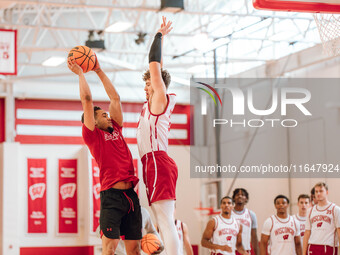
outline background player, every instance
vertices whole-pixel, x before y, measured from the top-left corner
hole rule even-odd
[[[68,59],[68,66],[71,71],[79,76],[79,83],[80,97],[84,113],[82,117],[82,134],[84,141],[97,163],[100,169],[100,178],[101,190],[100,195],[101,201],[100,222],[100,226],[102,237],[102,255],[113,255],[117,246],[121,235],[125,235],[125,243],[127,254],[131,255],[140,254],[141,225],[141,215],[139,199],[133,188],[138,182],[138,178],[134,176],[134,168],[131,154],[121,132],[123,123],[122,110],[119,96],[113,85],[109,79],[99,66],[98,59],[94,69],[104,86],[106,92],[110,99],[109,111],[110,117],[105,111],[98,107],[93,106],[91,91],[80,66],[75,63],[74,59]]]
[[[179,247],[179,241],[174,221],[175,195],[178,172],[176,164],[167,154],[170,125],[170,117],[175,105],[175,95],[166,93],[168,87],[170,83],[170,77],[169,73],[161,69],[162,55],[162,38],[172,30],[171,22],[167,23],[165,17],[163,17],[163,22],[155,37],[150,50],[149,57],[149,70],[144,74],[143,79],[146,83],[145,88],[147,102],[144,104],[137,128],[137,141],[139,153],[143,164],[143,178],[146,186],[147,196],[158,225],[165,247],[165,252],[169,255],[175,255],[180,254]]]
[[[300,227],[300,231],[301,241],[303,240],[305,230],[305,226],[307,215],[307,211],[310,206],[311,203],[310,198],[307,194],[300,194],[298,198],[298,213],[295,215],[292,216],[299,222]]]
[[[252,211],[245,207],[245,206],[249,200],[249,196],[248,191],[242,188],[238,188],[233,191],[233,195],[232,197],[235,205],[233,211],[233,215],[238,222],[242,224],[242,243],[244,248],[250,253],[252,245],[254,254],[258,255],[259,251],[257,233],[257,221],[256,214]],[[238,254],[238,252],[235,253]]]
[[[328,201],[328,188],[327,184],[321,182],[314,185],[315,191],[315,196],[318,203],[311,208],[307,212],[306,228],[304,237],[303,242],[303,254],[305,255],[309,254],[328,255],[338,254],[338,243],[340,235],[340,208],[333,203]]]
[[[311,204],[312,206],[316,204],[317,204],[317,200],[315,196],[315,188],[314,186],[311,190]]]
[[[289,203],[289,199],[283,195],[278,195],[274,200],[274,204],[277,211],[276,215],[273,215],[267,219],[264,223],[262,231],[260,247],[260,255],[266,255],[267,251],[268,241],[270,241],[269,249],[268,253],[272,255],[290,255],[295,254],[301,255],[302,251],[299,227],[298,223],[292,216],[288,215],[287,211]]]
[[[203,234],[201,242],[201,246],[208,248],[212,251],[211,255],[226,255],[232,254],[234,255],[236,250],[241,254],[250,254],[243,249],[242,240],[242,227],[232,215],[233,204],[233,200],[228,196],[226,196],[221,199],[220,207],[221,206],[222,213],[214,218],[210,219]]]
[[[177,219],[175,219],[175,224],[178,234],[180,245],[180,254],[192,255],[194,254],[193,251],[189,236],[188,229],[187,225],[183,222]]]

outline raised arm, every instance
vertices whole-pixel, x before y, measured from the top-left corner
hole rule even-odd
[[[68,61],[68,66],[70,70],[74,73],[79,76],[79,86],[80,98],[82,105],[84,113],[84,124],[89,130],[93,131],[95,127],[94,111],[92,99],[92,95],[88,84],[86,80],[82,70],[80,66],[76,63],[74,59],[69,58]]]
[[[96,72],[101,81],[110,100],[109,110],[110,118],[114,120],[118,125],[123,126],[123,117],[121,104],[120,97],[114,86],[111,81],[107,76],[102,70],[97,59],[96,64],[93,70]]]
[[[165,23],[167,18],[163,17],[163,22],[155,37],[149,52],[149,65],[151,85],[153,90],[153,94],[151,100],[151,112],[154,114],[161,114],[165,110],[167,103],[166,91],[166,87],[163,81],[162,76],[161,70],[162,60],[162,38],[166,35],[172,30],[171,26],[172,22]]]

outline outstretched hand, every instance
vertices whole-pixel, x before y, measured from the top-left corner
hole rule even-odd
[[[95,53],[96,58],[95,59],[95,64],[92,70],[96,72],[100,71],[101,69],[98,59]]]
[[[161,33],[162,33],[163,36],[167,35],[173,28],[172,26],[171,28],[172,22],[170,21],[166,22],[166,17],[162,16],[163,23],[162,21],[161,28],[157,31]]]
[[[80,75],[84,72],[83,71],[81,67],[77,64],[74,58],[69,57],[67,60],[68,68],[74,73],[79,76]]]

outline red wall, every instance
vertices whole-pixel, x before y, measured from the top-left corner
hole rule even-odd
[[[94,253],[94,247],[92,246],[84,246],[82,247],[21,247],[20,250],[20,255],[70,255],[93,255]]]

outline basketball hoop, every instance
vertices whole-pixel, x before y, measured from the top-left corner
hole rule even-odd
[[[328,55],[333,56],[339,56],[340,54],[340,15],[338,14],[316,13],[314,14],[313,14],[320,36],[323,46],[324,50]]]
[[[217,209],[217,210],[211,207],[207,207],[205,208],[199,207],[201,208],[194,208],[195,213],[199,220],[202,221],[206,222],[212,217],[221,213],[221,211]]]

